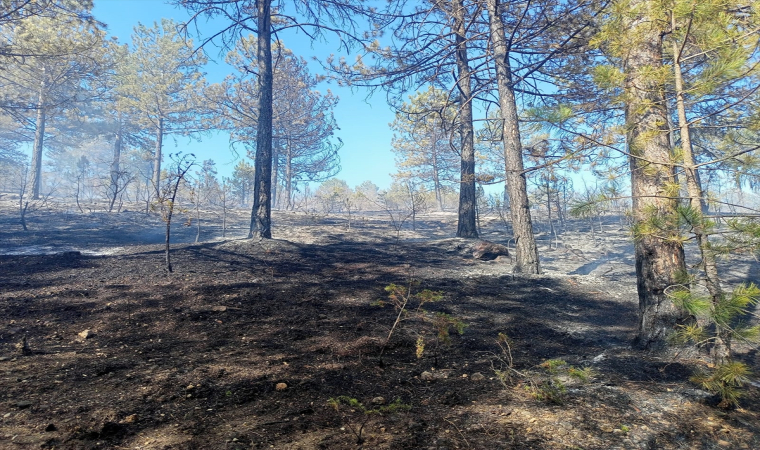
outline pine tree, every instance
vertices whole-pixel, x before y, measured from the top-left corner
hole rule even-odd
[[[635,241],[635,257],[639,303],[639,318],[636,344],[643,348],[663,348],[667,343],[667,338],[676,325],[688,320],[688,313],[675,306],[667,294],[668,289],[681,281],[685,272],[683,241],[678,228],[677,213],[679,186],[673,167],[673,155],[669,139],[668,112],[665,94],[664,77],[668,68],[663,64],[662,39],[667,25],[656,16],[657,0],[622,0],[615,3],[598,39],[605,42],[604,51],[618,66],[620,75],[611,77],[621,82],[625,116],[626,146],[631,176],[632,210]]]
[[[335,175],[340,170],[338,152],[342,145],[341,139],[335,139],[335,133],[338,129],[332,111],[339,99],[328,90],[324,95],[316,89],[322,78],[310,75],[305,59],[297,57],[281,43],[277,42],[273,47],[277,55],[273,69],[273,140],[272,197],[275,204],[278,197],[277,189],[282,186],[285,208],[293,207],[293,194],[300,182],[323,181]],[[240,73],[229,77],[223,83],[209,87],[207,95],[212,103],[216,105],[220,126],[231,130],[233,143],[241,143],[248,148],[254,148],[257,142],[258,120],[255,112],[258,99],[258,88],[247,69],[256,58],[257,44],[254,35],[239,39],[234,50],[228,53],[227,62],[233,65]],[[248,153],[251,158],[255,157],[252,151]]]
[[[391,47],[381,47],[378,40],[365,46],[365,53],[357,58],[355,63],[350,64],[343,59],[328,61],[332,71],[346,84],[387,90],[395,103],[410,90],[430,85],[446,91],[456,112],[452,125],[456,124],[457,137],[453,140],[459,145],[455,151],[460,155],[459,198],[457,237],[477,238],[476,215],[476,202],[475,147],[473,117],[473,104],[477,101],[478,87],[475,75],[477,70],[470,61],[474,54],[472,48],[480,35],[476,30],[482,28],[479,15],[482,10],[477,3],[461,0],[419,3],[403,1],[389,3],[385,27],[378,28],[392,30],[396,44]]]
[[[349,48],[350,44],[363,42],[363,37],[352,34],[356,27],[356,16],[364,14],[370,16],[374,15],[372,8],[366,8],[357,0],[345,0],[341,2],[300,0],[287,5],[295,10],[292,14],[285,13],[283,8],[272,8],[272,0],[233,0],[222,2],[211,0],[172,0],[175,4],[185,7],[194,14],[192,19],[221,17],[228,21],[224,30],[205,40],[201,45],[207,44],[218,37],[225,48],[230,48],[243,33],[255,31],[257,36],[257,77],[258,103],[256,115],[258,120],[255,162],[256,168],[255,174],[254,203],[251,216],[250,237],[271,238],[271,221],[273,146],[272,119],[273,109],[273,90],[272,37],[279,30],[294,27],[311,30],[310,37],[317,38],[328,32],[335,34],[340,41],[342,47]]]
[[[104,41],[104,34],[97,24],[81,19],[89,14],[88,10],[82,10],[81,14],[63,15],[56,17],[40,14],[34,14],[12,23],[15,26],[4,26],[2,30],[12,44],[14,57],[6,59],[2,77],[3,91],[3,110],[8,113],[23,126],[34,130],[30,186],[32,199],[39,199],[42,185],[42,163],[46,137],[51,132],[50,121],[61,117],[64,111],[72,108],[76,103],[89,98],[86,92],[88,78],[97,77],[102,63],[102,48]]]
[[[155,197],[159,197],[161,188],[161,171],[163,144],[165,136],[174,134],[191,135],[203,130],[202,118],[204,111],[201,94],[205,82],[201,69],[207,60],[203,53],[196,50],[192,42],[184,40],[177,32],[178,25],[171,20],[163,19],[160,25],[155,23],[150,27],[140,24],[135,28],[132,38],[132,50],[122,73],[122,81],[121,89],[124,94],[124,106],[140,112],[140,124],[153,130],[155,141],[154,161],[152,180]]]
[[[438,209],[443,211],[443,197],[445,188],[456,184],[459,158],[452,148],[452,144],[456,146],[456,134],[451,132],[451,127],[456,111],[448,99],[448,93],[430,86],[427,91],[411,95],[408,102],[403,104],[394,121],[391,125],[394,135],[392,142],[392,149],[396,155],[396,164],[399,171],[396,178],[409,180],[431,188],[434,193]]]

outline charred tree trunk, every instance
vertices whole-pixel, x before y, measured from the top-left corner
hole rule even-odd
[[[514,271],[533,274],[540,273],[538,250],[534,236],[527,192],[527,184],[522,156],[522,150],[516,102],[508,53],[508,45],[504,28],[500,13],[499,0],[487,0],[487,4],[496,71],[500,110],[503,120],[503,140],[506,170],[506,182],[510,205],[510,212],[515,243],[515,262]]]
[[[31,178],[32,200],[40,200],[41,180],[42,176],[41,169],[42,163],[44,142],[46,118],[46,82],[41,82],[37,106],[37,113],[35,139],[33,149],[31,171]]]
[[[159,199],[161,195],[160,189],[162,156],[162,145],[164,130],[163,118],[159,118],[156,133],[156,143],[154,164],[153,173],[153,180],[152,180],[154,187],[155,198]]]
[[[476,200],[474,134],[472,104],[471,74],[467,51],[467,38],[466,11],[462,0],[454,0],[453,7],[454,30],[456,45],[456,61],[458,74],[457,85],[459,91],[460,105],[459,113],[461,145],[461,170],[457,237],[474,238],[478,237],[476,221]]]
[[[625,31],[635,37],[624,61],[626,105],[625,112],[628,148],[630,154],[631,186],[633,201],[632,209],[634,225],[644,223],[654,215],[663,216],[665,224],[671,221],[677,205],[675,196],[667,190],[668,186],[674,186],[675,181],[668,132],[668,118],[663,88],[659,82],[652,77],[651,70],[662,67],[662,31],[646,16],[650,0],[634,0],[633,4],[642,12],[639,16],[629,20]],[[666,346],[666,337],[678,323],[687,318],[685,313],[677,308],[666,294],[666,289],[676,283],[678,274],[685,270],[683,246],[676,240],[666,240],[661,236],[668,234],[669,230],[663,230],[659,235],[645,234],[637,238],[635,244],[635,260],[639,301],[639,316],[638,331],[635,343],[639,348],[656,349]]]
[[[271,18],[270,14],[271,0],[257,0],[257,9],[258,41],[257,55],[259,76],[258,80],[259,94],[257,139],[255,161],[254,200],[252,211],[249,238],[257,237],[271,239],[271,194],[272,172],[272,140],[273,100],[273,77],[271,43]]]

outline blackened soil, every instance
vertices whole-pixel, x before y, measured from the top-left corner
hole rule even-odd
[[[705,364],[701,356],[654,355],[629,348],[636,321],[636,300],[629,280],[615,281],[558,273],[540,276],[512,276],[509,259],[489,262],[474,260],[466,250],[468,241],[452,239],[399,239],[391,230],[366,222],[347,231],[342,221],[300,231],[311,238],[257,242],[244,240],[175,245],[171,253],[175,272],[166,273],[160,245],[127,246],[115,255],[100,256],[75,253],[29,256],[0,256],[0,448],[283,449],[718,449],[760,449],[760,395],[756,387],[748,386],[739,409],[726,411],[710,406],[710,395],[688,381],[691,374]],[[372,304],[388,297],[384,287],[394,283],[418,292],[426,288],[444,293],[441,301],[424,305],[428,318],[453,317],[468,324],[461,335],[452,330],[449,342],[438,334],[431,322],[410,311],[385,343],[398,314],[394,307]],[[760,370],[758,353],[746,352],[741,356],[756,370]],[[499,346],[499,332],[510,338]],[[426,345],[419,359],[417,341]]]

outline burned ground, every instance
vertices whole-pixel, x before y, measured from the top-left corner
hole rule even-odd
[[[760,392],[754,384],[747,387],[739,409],[725,411],[712,406],[710,396],[687,379],[708,360],[696,353],[657,355],[631,349],[637,306],[628,241],[622,226],[612,218],[594,235],[579,222],[558,239],[539,234],[546,275],[512,276],[509,258],[483,262],[472,257],[469,241],[452,238],[455,215],[427,214],[416,229],[396,233],[380,214],[358,215],[349,229],[345,217],[275,213],[275,240],[258,242],[243,239],[246,211],[241,211],[227,239],[221,239],[217,222],[204,221],[201,243],[193,244],[195,229],[177,227],[172,254],[175,273],[163,271],[162,222],[138,212],[77,214],[52,211],[31,221],[29,233],[22,233],[8,208],[2,216],[0,274],[0,448],[287,449],[385,448],[390,449],[605,449],[760,448]],[[391,283],[406,286],[414,279],[413,289],[442,291],[444,300],[425,306],[431,314],[444,313],[468,324],[463,333],[436,345],[435,330],[411,314],[391,337],[380,361],[379,356],[397,315],[392,307],[374,305]],[[508,245],[507,234],[497,219],[483,220],[483,238]],[[754,265],[732,263],[730,275],[739,280],[752,276]],[[742,348],[739,356],[760,372],[758,352]],[[510,356],[497,344],[499,332],[509,337]],[[421,359],[414,354],[420,334],[427,344]]]

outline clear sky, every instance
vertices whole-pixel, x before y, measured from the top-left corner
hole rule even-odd
[[[368,100],[366,91],[353,91],[338,86],[334,83],[320,85],[322,91],[329,89],[341,98],[333,113],[340,130],[335,134],[345,142],[340,154],[342,170],[337,176],[353,187],[368,179],[382,188],[387,188],[391,182],[390,174],[395,172],[394,156],[390,149],[392,133],[388,126],[395,116],[386,103],[384,93],[380,92]],[[171,18],[178,22],[184,22],[189,16],[185,11],[166,4],[160,0],[95,0],[93,14],[98,20],[107,24],[109,35],[118,37],[121,43],[130,43],[133,28],[139,22],[149,26],[163,18]],[[220,175],[229,176],[237,161],[229,148],[227,134],[221,134],[211,137],[204,137],[202,142],[194,142],[179,136],[175,144],[173,137],[164,141],[164,154],[180,150],[195,153],[199,160],[215,159]],[[281,36],[286,46],[296,54],[310,61],[312,56],[323,59],[331,53],[339,54],[337,45],[323,44],[313,45],[305,35],[293,33]],[[206,50],[211,60],[206,69],[209,82],[218,82],[235,70],[224,63],[224,57],[213,47]],[[216,32],[220,24],[209,23],[202,26],[204,34]],[[310,67],[312,73],[320,73],[318,63],[311,62]],[[352,60],[354,55],[347,55],[347,59]]]

